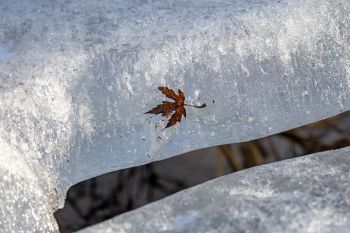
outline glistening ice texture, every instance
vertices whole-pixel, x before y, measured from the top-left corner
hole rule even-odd
[[[0,0],[0,227],[1,232],[51,232],[58,231],[51,214],[62,202],[68,187],[77,182],[100,174],[165,158],[196,149],[220,144],[249,140],[275,133],[325,118],[350,109],[350,2],[346,0],[179,0],[90,0],[80,1]],[[187,118],[173,128],[162,130],[165,124],[158,118],[143,114],[163,99],[156,88],[163,85],[184,90],[188,103],[200,104],[206,101],[207,107],[203,109],[188,109]]]
[[[154,203],[83,230],[78,233],[120,233],[124,232],[135,233],[175,232],[222,233],[250,232],[269,233],[279,232],[290,233],[298,232],[319,233],[348,233],[350,228],[350,146],[344,149],[315,154],[299,158],[257,167],[223,177],[186,190]]]

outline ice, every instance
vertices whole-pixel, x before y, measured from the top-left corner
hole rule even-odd
[[[0,60],[4,59],[8,59],[11,55],[11,53],[9,52],[7,47],[1,44],[0,45]]]
[[[183,0],[126,0],[76,1],[0,0],[0,128],[0,206],[0,232],[57,232],[52,213],[57,207],[62,206],[67,189],[75,183],[101,174],[166,158],[197,149],[222,144],[255,139],[329,117],[350,109],[350,2],[346,0]],[[184,91],[187,103],[199,104],[206,103],[208,107],[201,109],[188,108],[186,119],[172,128],[163,130],[164,124],[160,118],[142,114],[164,99],[156,88],[163,85]]]
[[[82,233],[112,233],[127,232],[131,233],[162,232],[209,232],[213,233],[252,232],[266,233],[277,232],[294,233],[292,232],[327,233],[335,232],[344,233],[349,232],[350,224],[350,171],[349,167],[350,161],[350,147],[343,149],[316,154],[253,168],[219,178],[175,194],[167,198],[77,232]]]

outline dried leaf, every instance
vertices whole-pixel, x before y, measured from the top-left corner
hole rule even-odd
[[[158,89],[167,97],[172,99],[176,101],[178,100],[179,96],[171,89],[167,87],[159,87]]]
[[[161,115],[167,117],[172,113],[173,113],[170,118],[165,128],[166,128],[170,127],[174,125],[178,122],[181,122],[182,116],[186,117],[186,111],[185,106],[190,106],[198,108],[202,108],[206,106],[204,103],[202,106],[198,106],[185,104],[185,97],[183,92],[179,89],[178,90],[178,94],[176,94],[176,92],[171,89],[167,87],[159,87],[158,89],[167,97],[175,101],[175,102],[162,101],[162,103],[158,105],[154,108],[144,114],[163,114]]]
[[[182,115],[186,117],[186,111],[184,106],[179,106],[176,110],[174,114],[171,117],[168,123],[165,128],[166,128],[170,127],[174,125],[178,122],[181,122]]]

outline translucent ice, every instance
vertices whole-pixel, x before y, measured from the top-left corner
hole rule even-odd
[[[325,118],[350,109],[350,2],[346,0],[178,0],[126,0],[76,1],[0,0],[0,128],[0,230],[4,232],[38,231],[47,232],[58,230],[51,215],[54,209],[61,205],[68,187],[77,182],[106,172],[150,162],[200,148],[258,138]],[[164,124],[159,117],[151,118],[143,113],[163,99],[156,88],[163,85],[184,90],[188,103],[208,103],[205,109],[188,109],[187,118],[173,128],[162,130]]]
[[[253,168],[214,180],[178,193],[159,201],[83,230],[78,233],[112,233],[127,232],[131,233],[162,232],[209,232],[213,233],[252,232],[266,233],[277,232],[294,233],[292,232],[329,233],[333,232],[344,233],[350,232],[350,171],[349,167],[350,161],[350,147],[341,150],[325,152],[294,159]]]

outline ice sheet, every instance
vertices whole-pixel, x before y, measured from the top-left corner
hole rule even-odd
[[[0,197],[9,196],[0,200],[0,230],[4,232],[38,231],[49,232],[57,229],[51,215],[55,208],[62,205],[67,188],[78,182],[108,172],[174,156],[188,151],[220,144],[251,140],[329,117],[350,109],[350,48],[350,2],[346,0],[240,0],[236,1],[224,0],[153,0],[50,1],[28,0],[1,0],[0,8],[0,158],[3,162],[0,167]],[[142,114],[163,100],[157,88],[164,85],[184,91],[187,103],[199,104],[206,103],[208,107],[201,109],[187,108],[187,118],[173,128],[163,130],[164,124],[159,117]],[[21,224],[23,212],[27,213],[26,222]]]

